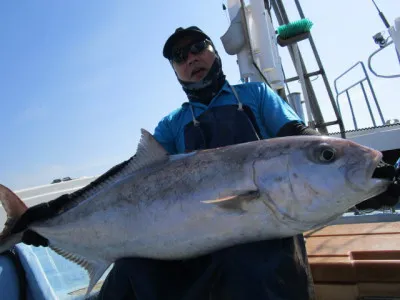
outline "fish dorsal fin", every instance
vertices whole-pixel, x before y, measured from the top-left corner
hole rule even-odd
[[[131,172],[137,170],[147,167],[154,164],[168,160],[169,156],[168,152],[164,149],[160,143],[147,131],[145,129],[141,129],[142,134],[137,149],[136,154],[130,162],[128,168]]]

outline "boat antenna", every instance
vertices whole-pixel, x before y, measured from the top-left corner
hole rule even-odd
[[[387,20],[384,15],[380,10],[374,0],[372,0],[372,1],[376,8],[379,13],[379,15],[387,29],[391,28],[390,27],[390,26]]]

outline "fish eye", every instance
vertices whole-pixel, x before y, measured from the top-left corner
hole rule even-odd
[[[333,148],[328,146],[324,146],[320,148],[319,155],[319,159],[321,162],[328,163],[335,161],[336,157],[336,150]]]

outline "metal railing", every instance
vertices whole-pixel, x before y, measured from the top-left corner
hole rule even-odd
[[[393,44],[393,41],[390,41],[380,48],[372,53],[369,57],[368,60],[368,67],[372,74],[373,74],[378,77],[383,78],[396,78],[400,77],[400,74],[390,75],[384,75],[378,74],[372,69],[371,62],[373,56],[374,56],[384,49],[386,49],[389,45]],[[399,63],[400,61],[400,54],[399,56],[396,50],[396,54],[398,55]]]
[[[341,112],[339,101],[339,96],[345,93],[347,97],[349,106],[351,113],[355,130],[358,130],[358,125],[354,110],[353,104],[350,97],[349,90],[359,85],[361,86],[362,91],[369,113],[374,127],[377,126],[376,122],[367,94],[365,90],[364,84],[365,80],[368,84],[382,124],[382,125],[386,124],[379,104],[370,80],[363,62],[359,61],[338,77],[334,81],[334,85],[336,93],[336,103],[340,114],[343,120]],[[359,65],[361,65],[363,71],[365,76],[361,79],[343,90],[339,91],[337,85],[337,81]]]

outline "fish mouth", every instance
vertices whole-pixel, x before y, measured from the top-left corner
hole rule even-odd
[[[392,181],[396,176],[396,170],[394,166],[384,162],[382,153],[378,152],[378,156],[377,154],[375,158],[370,164],[370,166],[368,172],[369,177],[368,178]]]
[[[378,164],[376,168],[374,170],[372,175],[372,179],[388,180],[391,181],[396,177],[396,170],[394,166],[386,163],[382,160],[378,163]]]
[[[388,173],[384,170],[380,171],[382,167],[388,165],[382,161],[383,155],[380,151],[374,150],[373,151],[369,150],[368,153],[360,154],[364,156],[364,160],[365,168],[359,168],[359,166],[347,173],[346,178],[347,183],[349,187],[355,193],[362,196],[362,200],[357,202],[350,201],[355,205],[374,197],[384,192],[388,187],[393,178],[389,178]]]
[[[383,161],[383,154],[378,151],[374,151],[374,156],[373,160],[369,164],[367,171],[367,182],[375,186],[369,193],[366,198],[367,199],[374,197],[380,194],[385,191],[390,183],[393,179],[395,175],[395,171],[394,166],[388,164]]]
[[[372,179],[376,178],[383,179],[387,179],[385,178],[381,178],[380,174],[381,172],[379,171],[382,166],[387,165],[387,164],[383,162],[382,157],[383,159],[383,154],[379,151],[374,150],[374,156],[372,160],[367,168],[367,172],[366,173],[367,179]]]

